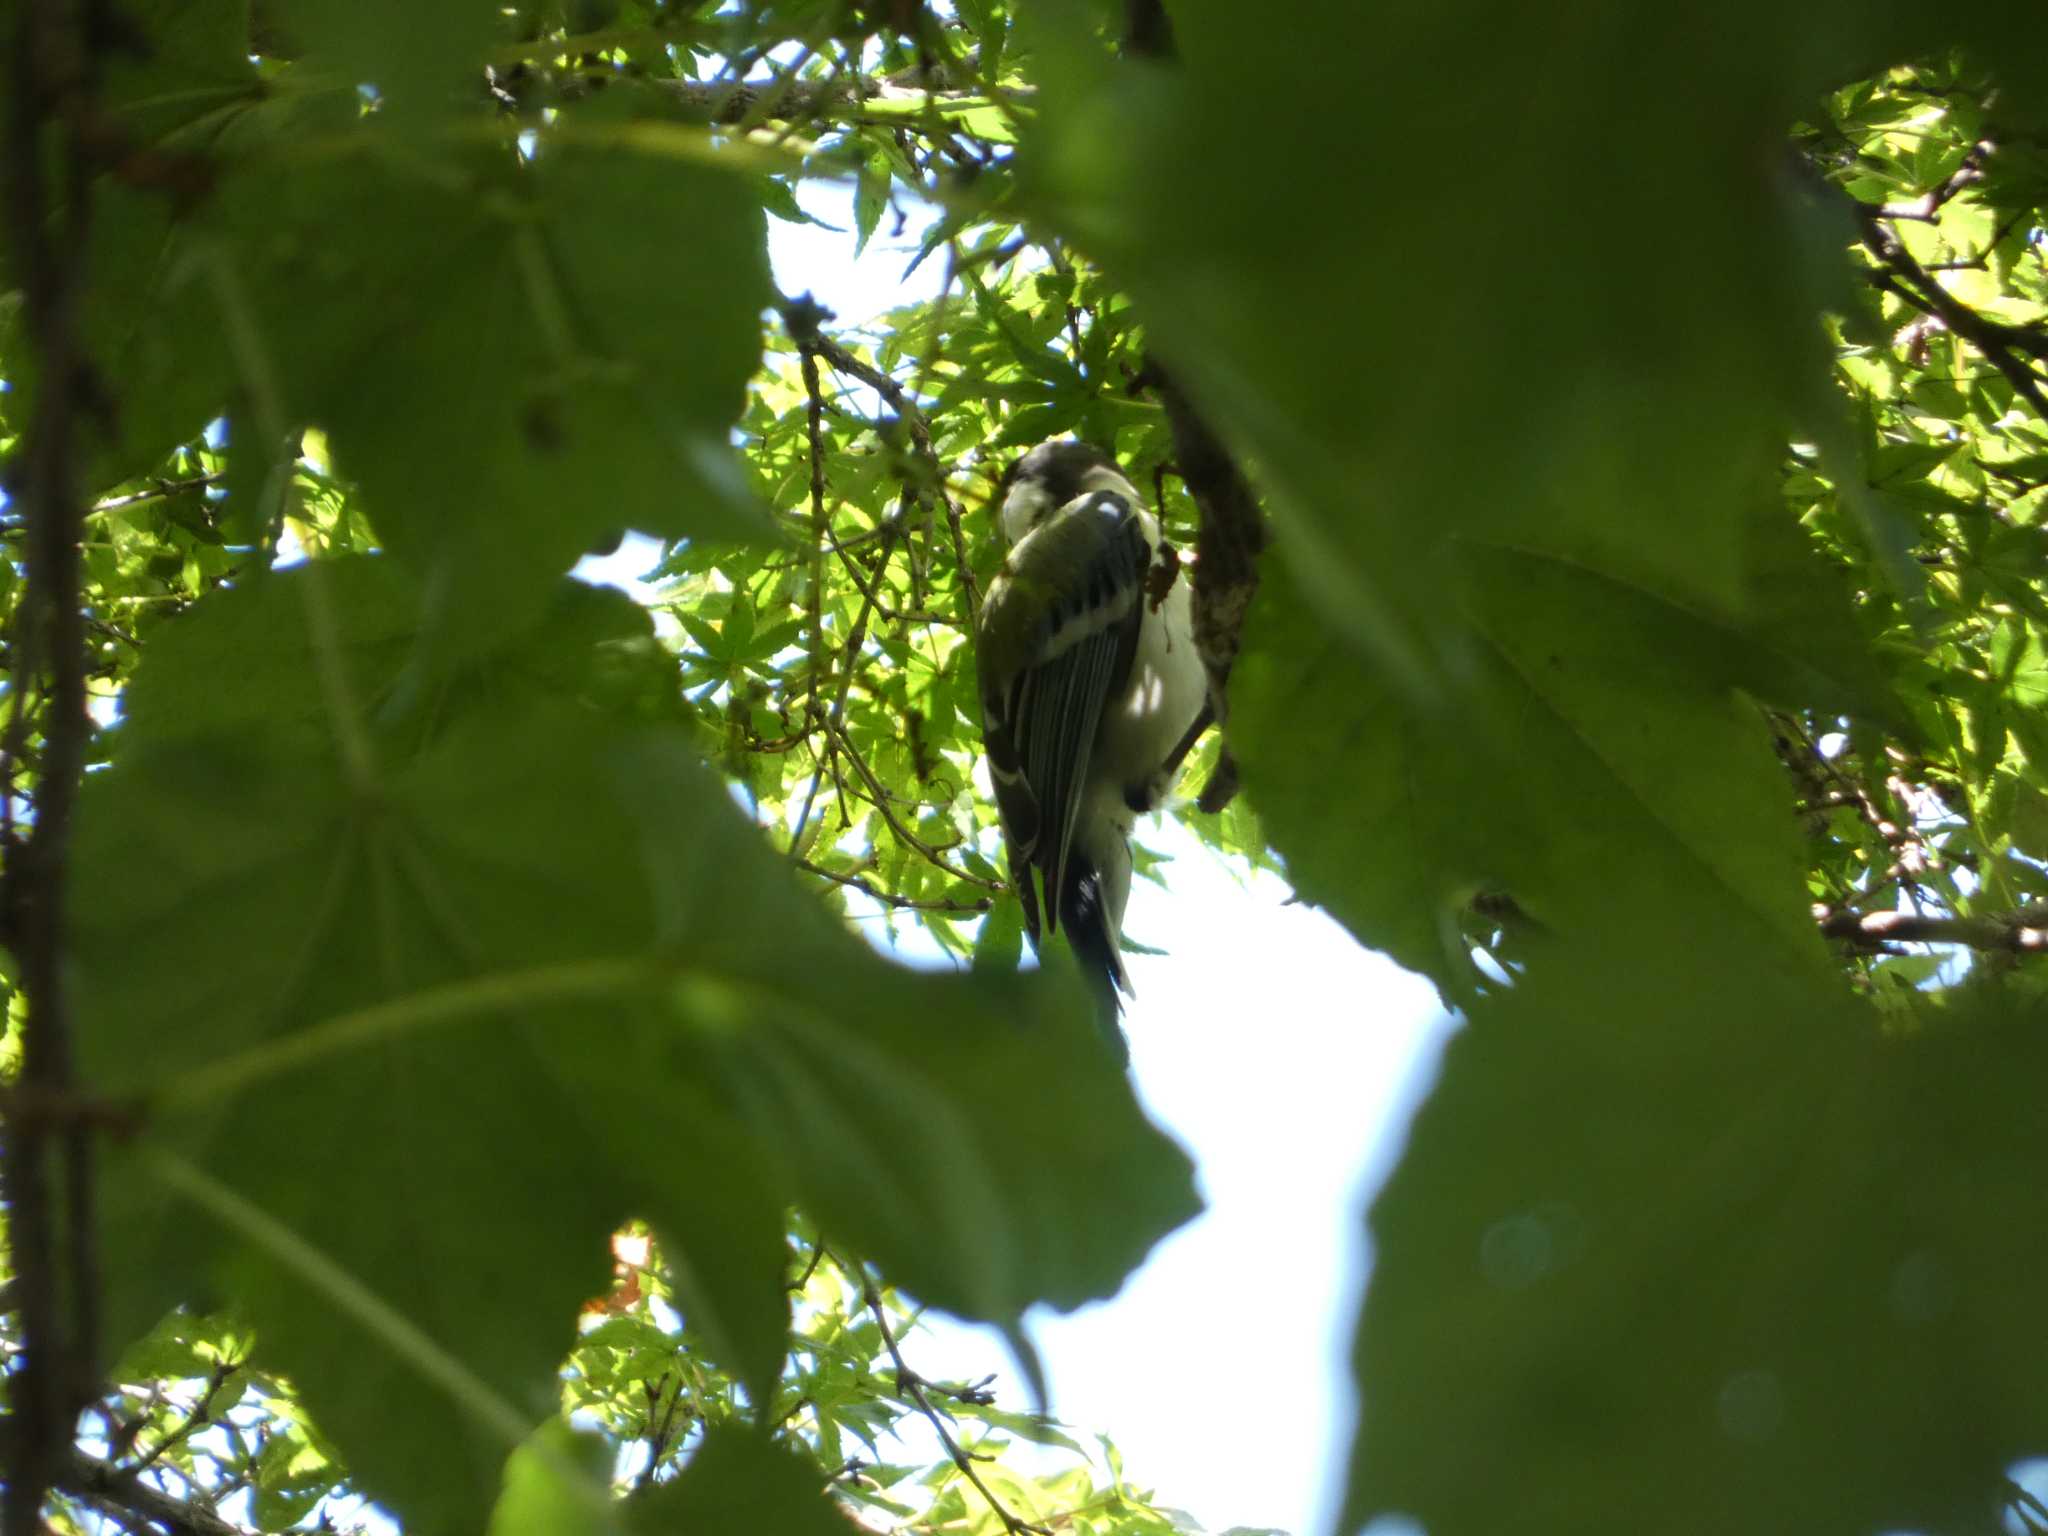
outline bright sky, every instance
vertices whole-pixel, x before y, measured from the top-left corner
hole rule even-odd
[[[1356,944],[1331,918],[1289,901],[1285,882],[1267,875],[1246,886],[1186,831],[1169,822],[1145,840],[1177,856],[1165,873],[1172,889],[1137,882],[1126,929],[1168,955],[1126,957],[1137,995],[1127,1015],[1136,1085],[1147,1108],[1195,1156],[1208,1213],[1164,1242],[1115,1299],[1067,1317],[1047,1316],[1032,1329],[1050,1376],[1053,1412],[1083,1433],[1105,1431],[1121,1449],[1129,1476],[1216,1531],[1244,1525],[1302,1533],[1329,1530],[1352,1413],[1344,1360],[1363,1267],[1362,1191],[1385,1174],[1445,1032],[1432,987]],[[914,1365],[949,1374],[1000,1369],[1002,1385],[1017,1382],[996,1344],[947,1327],[930,1344],[936,1363],[905,1347]]]
[[[1147,844],[1172,856],[1169,891],[1139,879],[1125,925],[1132,938],[1170,953],[1127,957],[1137,996],[1126,1017],[1137,1089],[1149,1110],[1195,1157],[1209,1212],[1162,1244],[1116,1298],[1068,1317],[1044,1316],[1033,1329],[1051,1383],[1053,1411],[1087,1439],[1100,1430],[1120,1447],[1129,1477],[1216,1532],[1241,1525],[1303,1533],[1329,1529],[1352,1415],[1345,1363],[1350,1320],[1363,1274],[1363,1196],[1386,1172],[1446,1030],[1432,988],[1358,945],[1329,917],[1294,903],[1283,880],[1263,875],[1246,884],[1175,822],[1142,829]],[[937,290],[943,255],[899,282],[928,214],[910,218],[906,240],[890,239],[890,217],[858,262],[848,234],[770,221],[770,249],[780,287],[791,296],[809,291],[849,326]],[[939,1322],[904,1346],[912,1364],[930,1376],[969,1379],[994,1371],[1005,1406],[1024,1408],[1024,1389],[998,1341],[973,1330]],[[651,562],[645,544],[630,544],[609,562],[586,562],[585,575],[626,585]],[[846,189],[806,185],[803,204],[836,226],[851,227]]]

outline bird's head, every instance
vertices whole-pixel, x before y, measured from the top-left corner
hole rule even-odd
[[[1005,538],[1012,544],[1074,498],[1096,491],[1107,491],[1142,506],[1137,492],[1106,453],[1077,439],[1063,439],[1046,441],[1024,453],[1007,468],[995,491]]]

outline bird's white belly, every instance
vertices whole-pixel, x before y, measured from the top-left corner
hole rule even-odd
[[[1206,696],[1206,679],[1192,636],[1190,588],[1186,569],[1181,570],[1156,611],[1148,603],[1126,689],[1107,703],[1096,743],[1097,767],[1119,786],[1144,783],[1157,773],[1197,717]]]

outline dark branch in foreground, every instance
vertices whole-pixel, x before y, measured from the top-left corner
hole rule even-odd
[[[145,1520],[173,1536],[249,1536],[249,1532],[193,1500],[180,1499],[128,1472],[74,1451],[64,1461],[57,1475],[58,1486],[102,1508],[108,1507]]]
[[[1193,579],[1193,622],[1196,645],[1209,676],[1211,701],[1220,723],[1227,721],[1227,687],[1241,641],[1243,627],[1258,585],[1257,559],[1268,538],[1262,510],[1232,456],[1170,376],[1153,359],[1147,369],[1168,418],[1180,472],[1200,515]],[[1227,745],[1197,803],[1208,814],[1222,810],[1237,793],[1237,767]]]
[[[1200,516],[1193,581],[1193,622],[1196,644],[1208,673],[1210,706],[1219,727],[1228,723],[1227,685],[1239,648],[1243,626],[1258,584],[1257,558],[1267,542],[1267,528],[1256,498],[1229,451],[1156,355],[1148,355],[1136,385],[1152,387],[1166,413],[1175,448],[1176,464]],[[1127,56],[1165,62],[1175,57],[1174,31],[1162,0],[1126,0],[1122,46]],[[1229,804],[1238,788],[1238,768],[1226,741],[1210,779],[1198,796],[1198,809],[1213,814]]]
[[[0,785],[10,829],[0,879],[0,907],[28,1006],[17,1089],[30,1102],[62,1101],[72,1091],[73,1071],[65,918],[71,821],[89,733],[87,638],[82,607],[77,445],[87,426],[109,415],[84,345],[79,311],[90,235],[91,185],[100,165],[86,137],[95,114],[96,50],[119,41],[108,16],[58,0],[33,0],[15,7],[7,93],[5,210],[15,241],[27,345],[38,383],[9,488],[21,511],[26,585],[13,636],[11,713],[0,748]],[[66,1464],[75,1419],[96,1387],[97,1303],[90,1127],[31,1115],[10,1118],[2,1164],[24,1357],[8,1389],[13,1408],[0,1528],[25,1534],[42,1528],[43,1495]],[[34,781],[34,818],[25,838],[10,835],[34,691],[41,692],[43,744]]]
[[[140,1468],[121,1466],[68,1447],[53,1466],[50,1484],[108,1514],[125,1529],[140,1520],[171,1536],[250,1536],[244,1528],[224,1518],[198,1499],[179,1497],[144,1479]],[[20,1413],[0,1417],[0,1444],[11,1458],[17,1451],[23,1426]],[[44,1529],[40,1519],[30,1530]]]

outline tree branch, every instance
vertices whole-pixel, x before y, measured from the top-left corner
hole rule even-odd
[[[978,609],[979,594],[966,555],[959,508],[946,490],[946,478],[932,441],[929,425],[906,389],[886,372],[869,364],[823,334],[818,323],[827,316],[814,304],[801,300],[784,308],[785,320],[806,356],[821,356],[835,371],[852,377],[876,391],[910,433],[914,455],[925,471],[930,486],[905,484],[915,500],[927,506],[935,495],[947,517],[968,609],[968,627],[972,629]]]
[[[2019,912],[1982,914],[1968,917],[1940,916],[1892,910],[1863,913],[1822,904],[1815,904],[1812,914],[1823,937],[1875,951],[1899,943],[1955,945],[1990,953],[2025,954],[2048,952],[2048,910],[2023,909]],[[1469,909],[1491,922],[1522,926],[1532,922],[1513,897],[1500,892],[1484,892],[1472,899]]]
[[[1895,943],[1951,944],[1993,953],[2027,953],[2048,951],[2048,914],[2037,916],[2027,912],[1960,917],[1942,917],[1892,911],[1860,913],[1823,907],[1815,909],[1822,935],[1861,947],[1876,948]]]
[[[1952,332],[1966,340],[1995,367],[2044,420],[2048,420],[2048,394],[2044,394],[2042,376],[2021,356],[2048,357],[2048,336],[1991,320],[1960,302],[1913,257],[1886,220],[1899,214],[1875,207],[1842,193],[1852,206],[1862,232],[1863,244],[1879,265],[1871,279],[1912,308],[1936,317]]]
[[[66,955],[67,860],[73,810],[91,724],[87,711],[88,654],[81,599],[80,538],[84,512],[77,485],[76,442],[89,417],[104,413],[103,396],[84,348],[79,312],[89,238],[94,160],[86,139],[95,114],[96,50],[120,36],[108,16],[78,16],[61,0],[37,0],[18,6],[11,43],[5,193],[22,272],[26,329],[38,383],[18,460],[22,470],[14,491],[25,529],[26,580],[12,682],[16,693],[0,777],[11,816],[28,715],[22,697],[41,683],[46,703],[33,823],[25,839],[7,841],[0,891],[29,1009],[18,1085],[31,1100],[63,1101],[71,1092],[73,1071]],[[97,1375],[97,1286],[89,1128],[33,1116],[9,1122],[3,1170],[25,1358],[10,1390],[15,1409],[0,1526],[24,1533],[40,1529],[43,1497],[70,1444],[77,1412],[92,1397]],[[53,1164],[62,1177],[61,1200],[52,1198]],[[61,173],[61,189],[47,184],[53,168]]]
[[[899,76],[879,80],[858,76],[765,82],[661,80],[650,82],[687,111],[705,121],[724,126],[751,125],[771,120],[799,123],[853,112],[856,116],[872,102],[923,110],[892,111],[878,121],[915,130],[925,126],[931,117],[944,118],[949,108],[982,106],[992,98],[980,90],[932,89]],[[1028,103],[1031,91],[1003,91],[1001,101],[1012,106]]]
[[[100,1508],[143,1520],[173,1536],[251,1536],[244,1528],[223,1518],[199,1498],[181,1498],[144,1478],[140,1467],[118,1465],[67,1446],[52,1468],[51,1485]],[[0,1447],[11,1458],[17,1455],[25,1426],[21,1413],[0,1416]],[[28,1530],[43,1530],[40,1521]]]
[[[149,489],[113,497],[93,503],[92,512],[101,513],[159,500],[169,499],[195,490],[202,490],[221,483],[226,479],[225,473],[209,473],[183,479],[173,480],[159,478],[153,481]]]
[[[134,1471],[113,1466],[74,1450],[65,1457],[57,1472],[57,1486],[101,1507],[110,1506],[150,1522],[172,1536],[250,1536],[246,1529],[229,1521],[195,1499],[181,1499],[139,1477]]]
[[[1241,642],[1242,630],[1258,585],[1257,559],[1267,543],[1267,529],[1258,502],[1229,452],[1156,358],[1148,358],[1146,371],[1166,413],[1175,446],[1176,464],[1200,515],[1193,575],[1193,624],[1196,646],[1208,673],[1211,703],[1220,724],[1227,721],[1227,686]],[[1237,766],[1226,745],[1197,803],[1207,814],[1222,810],[1236,794]]]
[[[807,736],[816,730],[823,717],[822,699],[825,667],[825,641],[822,608],[825,545],[830,536],[829,515],[826,507],[822,425],[823,401],[815,356],[801,341],[801,368],[807,396],[807,436],[809,459],[809,490],[813,544],[807,614],[810,650],[808,692],[805,709]],[[791,849],[800,850],[821,784],[831,760],[834,745],[828,732],[791,838]]]
[[[1149,352],[1134,387],[1151,386],[1165,410],[1173,439],[1177,466],[1200,515],[1193,580],[1193,623],[1196,645],[1208,674],[1210,708],[1219,727],[1228,721],[1227,685],[1240,644],[1243,625],[1258,584],[1257,558],[1267,543],[1267,529],[1257,500],[1231,454],[1155,354]],[[1173,27],[1162,0],[1126,0],[1123,46],[1127,56],[1165,62],[1176,56]],[[1198,809],[1213,814],[1228,806],[1238,787],[1238,769],[1226,741],[1211,777],[1198,796]],[[1180,749],[1183,755],[1193,744],[1192,737]]]

